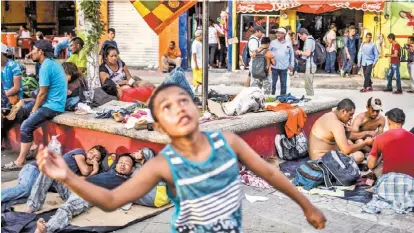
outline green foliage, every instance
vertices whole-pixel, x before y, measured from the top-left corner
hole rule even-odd
[[[104,33],[105,29],[105,23],[101,19],[101,14],[100,10],[101,2],[100,0],[80,0],[80,7],[84,14],[85,23],[90,23],[91,27],[86,31],[86,34],[84,48],[87,54],[88,54],[92,51],[98,47],[96,46],[99,42],[99,40]]]

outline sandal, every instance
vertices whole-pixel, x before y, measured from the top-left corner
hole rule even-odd
[[[1,167],[1,170],[4,171],[18,171],[22,169],[22,168],[17,166],[17,164],[13,161],[9,163],[4,165],[4,166]]]

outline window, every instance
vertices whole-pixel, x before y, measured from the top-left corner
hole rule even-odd
[[[263,27],[266,32],[265,35],[268,36],[271,29],[280,27],[279,26],[279,19],[280,21],[279,15],[268,15],[246,14],[242,14],[241,17],[241,41],[247,41],[254,32],[254,31],[253,27],[258,25]]]

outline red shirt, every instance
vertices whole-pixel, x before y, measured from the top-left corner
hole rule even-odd
[[[391,172],[401,173],[409,175],[414,177],[414,134],[404,129],[394,129],[386,132],[376,137],[371,151],[371,156],[376,157],[382,153],[383,157],[383,174]]]
[[[391,57],[391,64],[399,64],[400,62],[400,45],[397,43],[395,43],[392,47],[391,54],[392,54],[396,53],[393,51],[398,51],[398,57]]]

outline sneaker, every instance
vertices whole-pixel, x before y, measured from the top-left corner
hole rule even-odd
[[[275,138],[275,145],[279,158],[283,159],[283,151],[281,143],[282,138],[286,136],[285,135],[279,134],[277,134]]]
[[[403,94],[403,92],[404,91],[401,90],[393,92],[393,94]]]
[[[363,93],[369,91],[365,88],[363,88],[359,90],[361,91],[359,92]]]
[[[387,89],[383,89],[383,92],[392,92],[392,89],[391,89],[385,88]]]
[[[372,87],[369,87],[368,86],[367,91],[372,92],[373,90],[373,88]]]
[[[345,72],[342,70],[340,70],[340,75],[341,77],[345,77]]]

